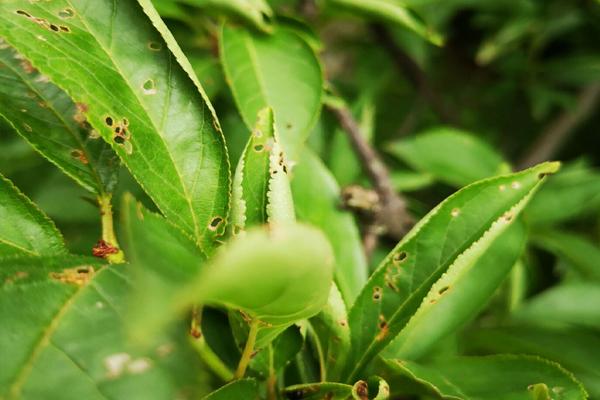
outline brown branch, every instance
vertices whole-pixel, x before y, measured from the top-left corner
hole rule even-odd
[[[577,127],[589,117],[596,107],[600,98],[600,83],[595,83],[586,87],[579,93],[576,105],[573,109],[565,111],[550,123],[534,142],[529,149],[517,164],[518,169],[524,169],[554,157],[564,143],[577,131]]]
[[[400,196],[394,189],[389,172],[387,168],[376,151],[367,141],[362,133],[358,123],[348,108],[344,106],[329,104],[328,106],[331,111],[336,117],[342,128],[346,133],[353,147],[361,162],[363,168],[369,177],[380,200],[380,207],[377,213],[376,220],[377,225],[384,226],[387,234],[397,239],[401,238],[412,224],[413,219],[408,212],[405,199]]]
[[[453,124],[457,125],[457,119],[454,113],[450,111],[430,84],[425,73],[419,65],[396,43],[394,39],[385,27],[379,24],[372,24],[371,30],[377,40],[390,55],[402,75],[406,76],[411,83],[420,94],[427,102],[443,123]]]

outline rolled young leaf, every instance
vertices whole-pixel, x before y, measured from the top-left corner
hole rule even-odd
[[[49,256],[65,254],[66,250],[63,239],[53,222],[7,179],[0,174],[0,259],[18,256]]]
[[[445,200],[421,220],[383,261],[372,275],[350,311],[350,325],[352,336],[352,351],[353,359],[349,361],[345,379],[352,381],[363,369],[405,326],[433,285],[460,258],[479,257],[514,221],[532,195],[544,180],[544,175],[557,172],[559,163],[544,163],[519,173],[483,180],[467,186]]]
[[[293,203],[288,174],[289,170],[286,159],[277,134],[275,120],[272,109],[268,107],[261,110],[258,115],[256,125],[241,157],[235,172],[232,196],[232,228],[234,234],[248,227],[269,223],[289,223],[295,220]]]
[[[18,0],[0,2],[0,35],[54,83],[66,91],[85,113],[87,120],[113,148],[162,212],[172,221],[191,235],[208,252],[213,248],[215,239],[223,234],[228,211],[230,178],[224,140],[214,113],[189,64],[148,0],[130,1],[85,0],[24,3]]]
[[[276,118],[277,129],[285,151],[290,160],[295,161],[317,118],[321,108],[323,80],[320,64],[312,49],[294,31],[281,27],[277,28],[272,35],[267,36],[251,32],[243,28],[224,25],[220,37],[220,55],[226,77],[241,115],[248,128],[253,129],[256,123],[257,115],[260,110],[268,106],[272,108]]]

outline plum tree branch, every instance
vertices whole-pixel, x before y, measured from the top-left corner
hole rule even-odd
[[[585,87],[579,94],[575,106],[571,109],[564,112],[551,122],[542,132],[517,164],[519,170],[524,169],[554,157],[561,146],[569,137],[577,131],[577,127],[589,117],[596,107],[600,98],[600,83],[595,83]]]
[[[369,177],[380,200],[380,208],[377,213],[376,220],[377,224],[384,227],[387,234],[398,239],[405,234],[414,221],[407,209],[406,201],[394,188],[387,168],[376,151],[367,141],[362,133],[359,125],[350,111],[345,105],[329,103],[327,106],[337,119],[341,127],[347,135],[353,147],[361,162],[363,168]]]

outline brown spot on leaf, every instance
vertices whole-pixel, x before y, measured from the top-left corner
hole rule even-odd
[[[78,286],[82,286],[88,283],[90,279],[94,276],[95,272],[94,268],[91,266],[80,266],[78,267],[65,269],[61,272],[52,272],[49,274],[51,279],[59,281],[63,283],[69,284],[73,284]]]
[[[382,296],[382,288],[377,286],[376,285],[373,289],[373,300],[377,302],[381,300]]]
[[[73,10],[70,8],[66,8],[58,12],[58,16],[63,19],[72,18],[75,14],[74,10]]]
[[[74,158],[79,160],[82,164],[86,165],[89,164],[89,160],[87,158],[85,154],[82,150],[77,149],[72,151],[71,151],[70,155]]]

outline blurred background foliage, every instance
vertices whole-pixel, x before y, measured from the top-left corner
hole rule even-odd
[[[563,169],[535,196],[524,217],[529,233],[529,246],[487,311],[467,329],[447,339],[433,355],[462,351],[475,354],[514,351],[537,354],[560,362],[582,380],[593,397],[600,397],[600,190],[600,106],[600,2],[593,0],[491,0],[404,0],[402,12],[394,13],[394,0],[297,0],[158,0],[154,2],[187,55],[216,110],[225,133],[233,167],[247,141],[249,133],[236,108],[219,60],[218,32],[222,18],[226,16],[268,33],[274,20],[299,34],[320,56],[330,99],[343,98],[357,119],[367,140],[380,152],[390,170],[395,187],[407,199],[411,213],[417,219],[458,188],[476,180],[523,167],[550,158],[564,161]],[[87,254],[99,236],[97,212],[87,193],[45,160],[7,126],[0,122],[0,169],[59,225],[73,251]],[[371,186],[359,160],[334,115],[324,107],[308,142],[326,163],[342,188],[352,185]],[[128,190],[141,200],[146,197],[125,169],[121,170],[116,198]],[[371,256],[372,267],[390,251],[396,240],[383,238]]]

